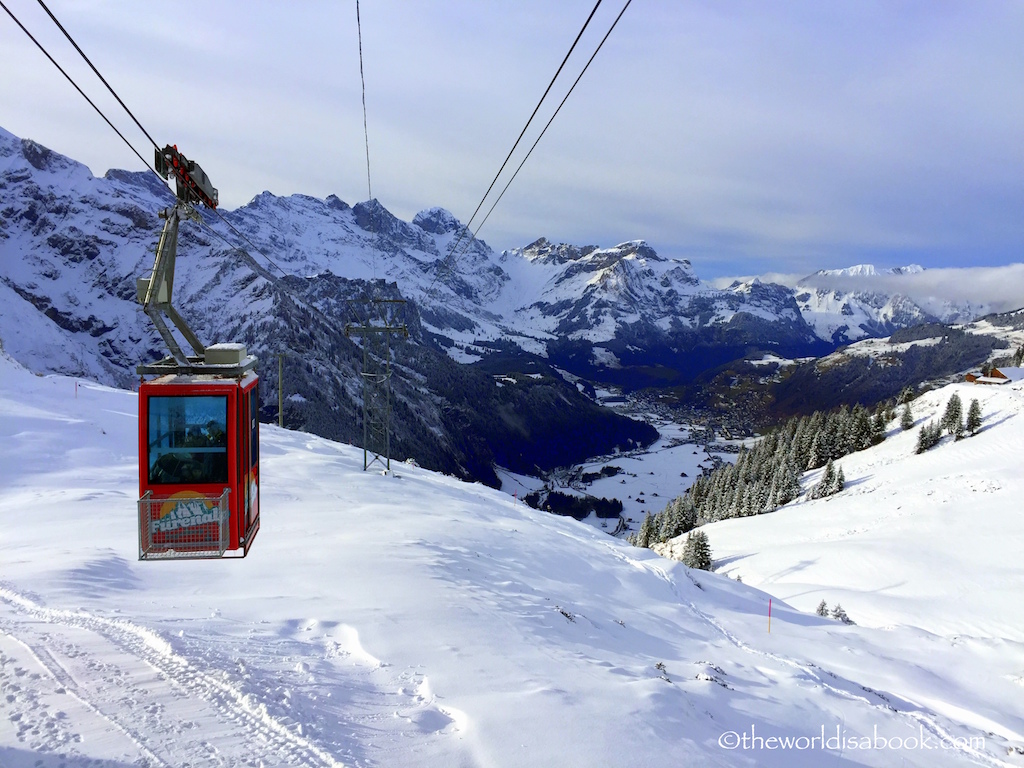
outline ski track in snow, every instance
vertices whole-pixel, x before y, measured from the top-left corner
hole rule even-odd
[[[0,616],[0,657],[4,672],[0,680],[0,705],[11,711],[6,718],[16,726],[18,740],[34,751],[76,754],[83,737],[64,723],[68,716],[56,703],[64,695],[107,724],[105,731],[130,743],[136,752],[137,764],[154,767],[198,765],[235,766],[295,765],[334,768],[345,765],[292,726],[271,715],[265,705],[230,681],[205,672],[171,649],[171,645],[153,631],[124,620],[111,620],[79,611],[48,609],[9,589],[0,586],[0,600],[11,610]],[[218,749],[207,737],[217,735],[220,742],[225,731],[237,735],[227,741],[244,747],[229,755]],[[170,701],[185,699],[187,719],[166,716]],[[92,759],[80,759],[71,765],[90,765]]]
[[[810,662],[800,661],[749,645],[727,629],[713,617],[704,612],[680,592],[675,582],[665,569],[658,565],[633,559],[608,545],[609,551],[615,556],[630,563],[635,567],[649,571],[663,579],[681,603],[687,605],[693,614],[734,647],[746,653],[763,658],[796,671],[798,677],[829,692],[842,699],[859,702],[875,709],[881,710],[887,715],[898,714],[912,719],[937,740],[956,745],[956,750],[974,764],[1014,768],[1013,764],[996,759],[957,740],[955,735],[937,721],[939,715],[888,691],[882,692],[843,677]],[[686,575],[696,587],[701,588],[687,569]]]

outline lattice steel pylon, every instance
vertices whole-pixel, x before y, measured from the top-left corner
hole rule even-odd
[[[364,471],[378,461],[382,464],[385,472],[390,472],[391,398],[391,336],[397,333],[408,339],[408,328],[396,322],[396,317],[405,300],[397,299],[360,299],[349,303],[365,305],[366,311],[359,314],[367,320],[360,325],[346,324],[345,329],[346,336],[361,336],[363,341],[363,429]]]

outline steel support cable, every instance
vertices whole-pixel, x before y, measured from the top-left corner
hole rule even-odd
[[[365,146],[368,192],[368,201],[373,201],[370,170],[370,158],[368,140],[366,94],[363,55],[361,32],[361,22],[359,0],[356,0],[356,11],[360,73],[362,93],[362,102],[364,129],[364,142]],[[371,246],[372,272],[374,283],[376,280],[376,272],[377,254],[376,249]]]
[[[39,4],[69,41],[93,71],[131,118],[156,149],[161,149],[155,141],[96,67],[78,44],[47,6],[43,0],[36,0]]]
[[[608,31],[604,36],[576,79],[554,112],[497,198],[481,222],[473,233],[471,238],[464,248],[461,254],[456,256],[455,260],[465,253],[496,207],[552,123],[602,47],[633,0],[628,0],[625,4]]]
[[[457,239],[450,248],[448,256],[450,257],[461,243],[492,189],[505,168],[540,108],[596,12],[602,1],[597,0],[587,19],[548,85],[510,151],[482,197],[473,214],[463,227]]]
[[[298,303],[304,306],[329,326],[332,322],[321,310],[293,290],[288,285],[277,279],[267,270],[259,265],[246,249],[230,241],[201,216],[200,223],[213,235],[226,245],[230,251],[238,251],[248,259],[247,268],[255,274],[269,281],[274,280],[274,284]],[[232,230],[237,235],[247,242],[255,251],[261,255],[277,268],[285,277],[290,276],[260,249],[222,217],[225,222]]]
[[[262,256],[283,275],[289,274],[268,255],[235,227],[231,223],[218,209],[212,209],[217,216],[222,220],[235,235],[244,241],[254,250]]]
[[[212,209],[214,212],[235,235],[242,240],[274,267],[285,277],[290,275],[268,255],[251,241],[245,234],[240,231],[217,209]],[[298,294],[285,284],[278,282],[284,292],[318,316],[328,325],[332,322],[321,310]],[[255,264],[255,260],[245,248],[231,242],[222,234],[217,231],[201,216],[200,221],[209,231],[223,242],[230,249],[239,251],[246,256]]]
[[[79,93],[131,150],[147,168],[159,177],[156,172],[131,143],[71,77],[11,11],[4,2],[0,0],[0,6],[11,18]]]
[[[157,150],[160,147],[80,47],[42,0],[37,1],[90,67]],[[30,38],[80,93],[132,150],[148,169],[152,171],[161,181],[165,181],[151,166],[82,90],[17,19],[1,0],[0,4]],[[218,209],[212,209],[233,232],[283,274],[288,274],[277,263],[230,223]]]
[[[360,15],[359,0],[356,0],[356,10],[360,72],[362,91],[362,100],[364,131],[364,138],[366,157],[368,192],[368,200],[373,200],[370,173],[370,159],[368,141],[366,94],[363,58],[363,53],[361,33],[361,22]]]
[[[69,82],[141,161],[148,171],[152,172],[162,182],[166,182],[142,156],[131,143],[78,85],[71,77],[19,20],[2,0],[0,0],[0,6],[13,20]],[[218,209],[212,209],[232,231],[284,275],[288,274],[284,269],[229,222]],[[203,224],[230,248],[248,254],[244,249],[231,243],[200,216]],[[293,292],[285,286],[285,290],[303,304],[322,316],[321,312]],[[153,140],[119,97],[118,100],[135,122],[151,141]],[[107,82],[93,66],[98,77],[110,88]],[[88,60],[79,48],[79,53]]]

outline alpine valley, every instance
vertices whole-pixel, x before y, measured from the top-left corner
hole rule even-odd
[[[753,279],[718,290],[698,278],[690,261],[660,257],[653,245],[637,239],[609,247],[556,244],[544,239],[499,254],[481,240],[460,239],[462,224],[442,207],[424,210],[405,223],[374,200],[350,205],[337,198],[278,197],[266,191],[235,211],[200,211],[203,221],[182,226],[174,301],[204,342],[241,341],[259,357],[263,416],[277,418],[278,355],[284,355],[285,424],[340,441],[358,442],[361,433],[361,348],[346,333],[346,325],[366,322],[364,298],[401,299],[408,339],[394,344],[392,457],[497,486],[496,467],[531,475],[603,454],[650,444],[658,437],[653,426],[602,406],[596,393],[613,389],[683,410],[693,422],[738,419],[746,426],[824,405],[840,391],[864,401],[892,396],[908,383],[962,369],[988,357],[998,340],[974,336],[969,353],[948,356],[947,371],[936,357],[904,367],[889,361],[885,378],[863,370],[878,360],[854,356],[823,368],[817,359],[851,342],[925,324],[973,320],[989,308],[916,303],[905,295],[814,287],[820,273],[794,289]],[[136,279],[150,270],[161,223],[156,214],[173,203],[169,189],[152,173],[111,170],[99,179],[80,163],[0,129],[0,345],[31,371],[72,375],[119,387],[133,385],[135,364],[163,356],[162,343],[136,301]]]

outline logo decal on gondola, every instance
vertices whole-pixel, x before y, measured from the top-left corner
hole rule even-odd
[[[183,491],[172,495],[161,507],[159,519],[151,521],[152,532],[168,532],[200,525],[219,522],[218,511],[213,501],[194,491]]]

